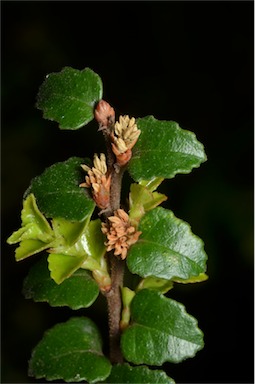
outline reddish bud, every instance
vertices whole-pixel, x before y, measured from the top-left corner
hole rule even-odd
[[[103,100],[100,100],[96,107],[94,114],[95,118],[100,125],[100,126],[105,127],[107,127],[109,124],[113,124],[115,120],[115,113],[114,109],[110,106],[110,104]]]

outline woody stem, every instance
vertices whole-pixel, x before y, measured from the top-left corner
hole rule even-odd
[[[109,259],[111,268],[111,273],[112,287],[110,291],[106,296],[108,309],[109,338],[110,354],[110,359],[112,363],[122,363],[123,361],[122,353],[120,347],[120,339],[121,333],[120,329],[121,311],[122,307],[121,292],[121,287],[123,286],[124,266],[124,261],[117,259],[112,253],[109,255]]]
[[[120,338],[121,334],[120,325],[122,306],[121,289],[123,285],[124,270],[125,266],[124,261],[117,258],[111,251],[108,255],[108,258],[112,283],[111,290],[105,294],[107,302],[108,312],[110,358],[112,363],[123,363],[123,358],[120,346]],[[111,178],[110,201],[110,208],[105,216],[112,216],[116,210],[120,208],[121,192],[122,179],[125,168],[114,166],[112,161],[113,153],[110,160],[108,155],[108,166],[111,170]],[[111,151],[110,142],[106,139],[106,144],[108,144],[108,153]]]

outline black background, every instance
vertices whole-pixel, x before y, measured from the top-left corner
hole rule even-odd
[[[18,263],[14,261],[14,248],[5,244],[6,238],[20,226],[20,213],[23,194],[32,178],[57,161],[63,161],[72,156],[91,156],[102,147],[102,142],[95,126],[91,124],[92,135],[86,128],[76,131],[60,131],[55,123],[42,119],[41,111],[34,109],[36,94],[46,74],[59,71],[65,66],[81,69],[89,67],[99,74],[104,84],[104,98],[120,113],[141,117],[151,114],[161,120],[176,120],[182,128],[192,130],[205,146],[208,161],[188,175],[180,175],[163,183],[161,190],[169,196],[168,202],[162,205],[174,211],[175,215],[190,223],[193,231],[204,240],[208,259],[209,281],[187,286],[177,286],[168,295],[184,303],[188,312],[196,317],[205,335],[205,348],[194,357],[179,364],[165,364],[164,368],[177,382],[196,383],[239,383],[253,382],[254,303],[253,298],[253,91],[253,48],[253,2],[229,1],[99,2],[12,2],[2,1],[1,5],[2,27],[2,338],[2,382],[11,383],[39,382],[27,376],[27,362],[31,351],[47,328],[72,316],[73,311],[63,308],[51,308],[45,303],[35,303],[24,299],[21,293],[23,279],[37,257]],[[100,325],[104,303],[99,300],[94,309],[77,312],[90,316]]]

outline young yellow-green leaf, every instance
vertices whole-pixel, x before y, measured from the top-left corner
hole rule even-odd
[[[22,224],[21,228],[13,233],[7,240],[8,244],[14,244],[26,239],[33,239],[40,240],[45,243],[52,241],[53,236],[53,232],[49,224],[46,219],[43,215],[39,210],[37,206],[35,196],[31,193],[23,202],[23,208],[21,212],[21,218]]]
[[[140,179],[139,184],[145,187],[150,191],[152,192],[156,190],[159,185],[163,182],[164,178],[160,177],[153,177],[152,179],[148,180],[141,180]]]
[[[80,128],[85,125],[94,118],[94,109],[95,105],[102,97],[102,82],[99,76],[89,68],[86,68],[82,70],[77,70],[70,67],[65,67],[58,73],[52,73],[48,75],[39,90],[37,98],[37,108],[43,111],[43,118],[58,122],[61,129],[70,129],[72,130]]]
[[[72,309],[76,310],[82,308],[86,308],[92,305],[99,293],[98,285],[87,271],[80,269],[75,272],[70,278],[65,280],[62,284],[59,285],[54,282],[49,273],[47,260],[44,256],[40,261],[35,264],[30,270],[23,284],[23,293],[26,299],[32,299],[36,302],[47,302],[52,306],[68,306]]]
[[[51,246],[55,238],[54,233],[45,217],[43,215],[39,210],[37,206],[35,197],[31,192],[23,202],[23,208],[21,214],[21,222],[22,220],[21,228],[13,233],[7,240],[7,244],[14,244],[20,242],[20,245],[16,248],[15,253],[15,257],[17,261],[21,260],[48,248]]]
[[[136,294],[131,304],[131,325],[123,332],[121,340],[121,346],[124,357],[126,360],[135,364],[161,365],[165,362],[170,362],[177,363],[187,358],[193,357],[195,353],[203,348],[204,344],[202,331],[198,328],[196,319],[187,313],[183,305],[171,299],[167,298],[160,293],[154,290],[143,289]]]
[[[53,253],[48,256],[48,267],[51,273],[50,275],[53,280],[58,284],[61,284],[64,280],[68,278],[77,270],[81,267],[83,263],[86,256],[77,256],[75,257],[63,254],[62,254]]]
[[[142,216],[148,211],[154,208],[160,204],[164,201],[167,200],[167,196],[163,194],[157,192],[153,192],[144,186],[139,184],[131,184],[129,198],[129,206],[130,204],[129,216],[130,220],[138,224]]]
[[[110,384],[114,383],[123,384],[128,383],[135,384],[133,383],[146,384],[160,384],[158,383],[167,384],[175,384],[174,380],[167,376],[165,372],[160,370],[154,370],[150,369],[146,366],[142,366],[134,367],[126,363],[120,364],[113,365],[110,376],[106,379],[105,383]]]
[[[173,281],[171,280],[169,280],[157,278],[153,276],[149,276],[148,278],[142,279],[137,287],[137,291],[141,290],[142,289],[154,289],[164,294],[173,288]]]
[[[189,279],[200,274],[205,272],[207,256],[204,250],[204,245],[201,239],[192,233],[189,224],[175,217],[172,212],[161,207],[157,207],[143,216],[137,229],[142,232],[137,242],[130,248],[127,258],[127,264],[130,271],[142,277],[152,276],[169,280],[173,278]]]
[[[129,324],[130,318],[131,315],[130,310],[130,305],[135,295],[135,292],[127,287],[122,287],[121,291],[122,295],[122,311],[121,316],[120,327],[123,331]]]
[[[82,221],[69,221],[62,218],[54,218],[52,221],[52,226],[56,237],[59,238],[59,245],[72,246],[79,238],[87,225],[89,224],[90,217],[89,215]]]
[[[85,160],[77,157],[72,157],[65,161],[54,164],[45,170],[41,175],[34,178],[25,194],[32,193],[35,195],[39,209],[48,218],[62,218],[71,221],[82,221],[91,216],[95,206],[94,200],[90,197],[88,191],[84,188],[79,187],[79,185],[84,179],[84,172],[82,172],[81,164],[83,164]]]
[[[201,273],[197,276],[192,276],[192,277],[188,279],[175,278],[171,281],[178,283],[187,284],[192,283],[196,283],[206,281],[208,279],[208,275],[204,273]]]
[[[44,378],[47,380],[63,380],[67,382],[75,382],[86,381],[90,383],[94,383],[104,380],[109,376],[111,369],[111,365],[107,358],[103,356],[102,349],[102,341],[98,330],[96,326],[90,319],[83,317],[75,317],[64,323],[58,324],[44,334],[43,338],[38,344],[32,352],[32,356],[29,362],[29,375],[39,379]]]
[[[183,129],[179,127],[178,123],[171,121],[160,121],[151,116],[137,119],[137,125],[141,132],[138,140],[132,151],[133,155],[129,165],[129,171],[133,179],[137,181],[144,179],[149,180],[154,177],[173,178],[176,174],[181,173],[185,174],[191,172],[192,169],[199,167],[202,162],[206,161],[206,157],[203,146],[196,138],[194,133]]]
[[[59,284],[74,273],[77,269],[82,268],[87,269],[93,272],[93,276],[97,281],[101,289],[105,284],[108,286],[110,282],[106,261],[104,257],[106,250],[104,243],[104,237],[101,231],[101,222],[99,219],[91,221],[86,225],[78,238],[71,246],[63,240],[59,245],[50,249],[51,254],[48,258],[50,273],[55,282]]]
[[[39,240],[27,239],[21,241],[19,246],[15,249],[15,257],[16,261],[20,261],[35,254],[39,253],[49,248],[53,243],[54,245],[54,241],[51,243],[45,243]]]
[[[101,259],[104,257],[106,250],[104,243],[104,237],[101,230],[101,219],[96,220],[91,220],[83,229],[80,235],[72,245],[70,245],[64,241],[57,247],[54,247],[49,251],[53,254],[57,254],[68,255],[74,257],[82,257],[87,261],[88,265],[88,269],[90,269],[89,262],[91,262],[92,271],[96,266],[99,267],[101,263]]]

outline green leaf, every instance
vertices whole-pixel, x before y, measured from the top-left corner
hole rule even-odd
[[[122,364],[113,365],[112,370],[110,375],[104,383],[123,383],[121,384],[128,383],[134,384],[136,383],[143,384],[141,383],[148,384],[155,384],[159,383],[166,384],[175,384],[174,380],[167,376],[165,372],[160,370],[152,370],[145,366],[133,367],[126,363]]]
[[[136,293],[127,287],[123,287],[121,288],[122,298],[122,311],[121,316],[120,327],[122,330],[126,328],[129,325],[131,313],[130,312],[130,306],[133,299]]]
[[[137,242],[130,248],[127,258],[127,264],[130,271],[143,277],[152,276],[169,280],[173,278],[189,279],[200,274],[205,272],[207,256],[204,250],[204,245],[202,240],[191,232],[189,224],[175,217],[172,212],[161,207],[157,207],[143,216],[139,225],[138,230],[142,232]]]
[[[16,261],[20,261],[24,259],[47,249],[54,243],[45,243],[39,240],[27,239],[29,240],[22,240],[19,246],[19,247],[16,248],[15,253],[15,257]]]
[[[35,196],[40,210],[47,218],[62,218],[71,221],[82,221],[91,216],[95,206],[94,200],[90,197],[86,189],[79,187],[79,185],[84,178],[81,166],[85,160],[77,157],[72,157],[66,161],[57,163],[46,169],[41,175],[34,178],[28,190],[26,191],[25,196],[29,193],[33,193]]]
[[[139,181],[139,184],[145,187],[150,191],[152,192],[156,190],[159,185],[163,182],[164,178],[156,177],[151,178],[153,179],[147,180],[143,180]]]
[[[192,276],[192,277],[188,279],[175,278],[174,277],[173,282],[185,284],[194,283],[202,282],[207,280],[208,279],[208,275],[204,273],[201,273],[197,276]]]
[[[173,281],[164,279],[157,278],[152,276],[149,276],[148,278],[142,279],[137,288],[138,291],[142,289],[154,289],[160,292],[165,294],[167,292],[171,289],[173,288]]]
[[[43,118],[58,122],[61,129],[70,129],[72,130],[80,128],[90,122],[94,117],[94,109],[95,105],[102,97],[102,82],[99,76],[89,68],[85,68],[84,70],[77,70],[70,67],[65,67],[58,73],[52,73],[48,75],[39,90],[37,98],[37,108],[43,111]]]
[[[74,273],[74,271],[80,268],[88,269],[93,272],[93,277],[95,278],[101,289],[106,289],[111,283],[105,258],[106,248],[104,244],[105,239],[101,231],[101,221],[98,219],[89,222],[84,228],[79,237],[73,245],[70,245],[64,241],[59,245],[50,249],[51,254],[48,258],[50,273],[55,282],[59,284]]]
[[[83,317],[72,318],[65,323],[58,324],[46,332],[43,338],[33,351],[29,364],[29,375],[39,379],[44,378],[47,380],[63,380],[69,382],[87,381],[90,383],[95,383],[109,376],[111,369],[111,363],[102,355],[102,344],[100,335],[96,326],[90,319]]]
[[[64,280],[68,278],[77,270],[81,267],[84,261],[85,257],[86,256],[76,256],[76,257],[63,254],[51,253],[48,258],[49,269],[51,273],[51,277],[57,284],[61,284]]]
[[[15,253],[15,257],[17,261],[21,260],[50,247],[54,240],[54,233],[46,219],[43,215],[39,210],[37,206],[35,197],[33,194],[29,194],[23,202],[23,208],[21,214],[21,219],[22,221],[21,228],[13,233],[7,240],[7,244],[14,244],[20,242],[20,246],[16,248]]]
[[[167,196],[164,195],[157,192],[153,192],[149,189],[142,185],[138,184],[131,184],[129,198],[129,202],[130,208],[129,213],[129,217],[132,222],[136,222],[138,224],[142,216],[148,211],[154,208],[160,204],[164,201],[167,200]]]
[[[54,218],[52,221],[52,226],[56,237],[60,239],[60,244],[65,244],[66,246],[70,246],[72,245],[78,240],[82,233],[84,229],[88,224],[90,219],[90,218],[89,214],[83,221],[69,221],[62,218]]]
[[[47,302],[52,306],[67,306],[75,310],[91,306],[96,299],[99,293],[98,285],[87,271],[80,269],[73,274],[70,278],[65,280],[62,284],[58,285],[54,281],[50,276],[47,261],[44,256],[40,261],[35,264],[30,270],[23,284],[23,293],[26,299],[32,299],[36,302]]]
[[[50,251],[52,255],[56,254],[69,256],[73,258],[83,258],[83,268],[92,270],[96,268],[100,268],[101,261],[105,254],[106,250],[104,243],[104,237],[101,230],[101,223],[100,219],[96,219],[89,222],[83,230],[76,242],[70,245],[64,241],[58,246],[51,249]]]
[[[206,157],[203,146],[196,138],[195,134],[189,131],[181,129],[177,123],[172,121],[160,121],[151,116],[137,119],[137,125],[141,132],[138,140],[133,149],[133,154],[129,164],[129,171],[133,179],[137,181],[142,179],[149,180],[155,177],[172,178],[178,173],[189,173],[194,168],[199,167],[202,162],[206,161]]]
[[[204,345],[202,332],[197,326],[197,320],[186,312],[185,307],[181,304],[171,299],[167,298],[160,293],[154,290],[143,289],[136,294],[131,304],[131,310],[132,322],[130,327],[126,329],[122,335],[121,342],[122,351],[126,360],[135,364],[161,365],[165,362],[170,362],[177,363],[187,358],[193,357],[197,351],[201,350]]]
[[[40,240],[43,242],[47,242],[52,241],[53,232],[49,224],[45,218],[39,210],[37,206],[35,196],[31,193],[23,202],[23,208],[21,212],[21,216],[22,226],[19,230],[14,232],[7,240],[8,244],[14,244],[26,239],[33,239]]]

